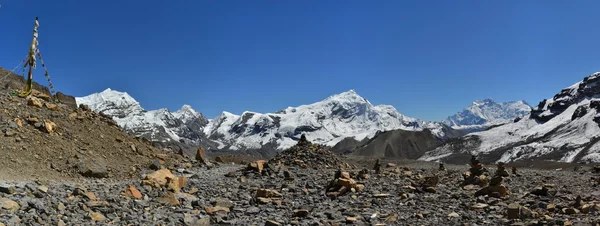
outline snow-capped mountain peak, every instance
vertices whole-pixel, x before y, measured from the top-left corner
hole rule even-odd
[[[201,117],[201,113],[198,112],[192,108],[192,106],[185,104],[180,108],[180,109],[172,113],[175,117],[182,120],[183,121],[187,121],[191,119]]]
[[[473,102],[472,106],[482,106],[487,104],[488,105],[494,103],[496,103],[492,100],[494,99],[488,98],[481,100],[477,100]]]
[[[275,144],[276,149],[283,149],[295,144],[300,135],[304,134],[311,141],[332,146],[345,138],[350,137],[360,140],[373,137],[377,132],[398,129],[417,131],[429,129],[442,140],[445,136],[443,127],[440,123],[426,122],[405,116],[389,105],[373,105],[365,98],[361,96],[354,90],[338,93],[315,103],[286,108],[275,113],[261,113],[246,111],[239,115],[235,115],[225,111],[219,116],[211,121],[205,129],[208,136],[232,150],[258,148],[266,144]]]
[[[461,130],[469,132],[482,130],[490,126],[511,122],[517,118],[527,114],[533,109],[524,101],[514,101],[499,103],[490,98],[485,98],[487,99],[473,101],[472,104],[463,110],[447,118],[443,123],[452,127],[455,129]]]
[[[77,104],[86,104],[93,110],[97,112],[101,112],[109,116],[121,127],[139,136],[143,136],[152,141],[175,141],[186,140],[197,143],[203,128],[208,122],[201,114],[197,112],[189,105],[183,105],[180,110],[173,112],[166,108],[148,111],[144,110],[139,103],[127,93],[114,90],[109,88],[101,92],[82,97],[75,97]],[[195,132],[194,130],[200,130]]]
[[[497,127],[467,135],[454,142],[446,144],[426,153],[421,160],[440,160],[457,159],[456,156],[467,156],[471,154],[476,155],[488,162],[500,161],[505,162],[536,159],[541,160],[552,160],[564,162],[600,162],[600,73],[594,73],[581,81],[563,89],[550,99],[544,99],[527,115],[518,120]]]
[[[138,114],[144,111],[144,110],[137,101],[126,92],[122,92],[116,91],[109,88],[101,92],[92,94],[85,97],[77,97],[75,98],[78,105],[80,104],[84,104],[88,105],[91,109],[96,109],[105,114],[113,116],[117,118],[122,119],[129,115],[133,115]]]

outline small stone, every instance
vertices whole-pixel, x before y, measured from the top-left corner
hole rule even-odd
[[[52,134],[55,132],[57,125],[53,122],[49,120],[44,120],[44,127],[46,132]]]
[[[231,210],[230,209],[225,207],[216,206],[214,207],[206,207],[204,208],[207,213],[207,214],[212,215],[221,212],[227,213]]]
[[[388,198],[389,196],[389,194],[376,194],[372,197],[377,198]]]
[[[105,216],[98,212],[94,212],[92,210],[89,214],[89,216],[93,221],[100,222],[105,221]]]
[[[49,189],[47,186],[41,185],[39,187],[38,185],[38,190],[44,193],[47,193]]]
[[[78,169],[80,174],[86,177],[99,178],[103,178],[108,177],[108,171],[106,167],[105,166],[98,163],[82,163],[78,165]]]
[[[353,223],[359,220],[359,217],[346,217],[346,223]]]
[[[231,201],[227,199],[221,198],[217,198],[213,205],[218,207],[222,207],[230,209],[234,206],[234,203]]]
[[[158,199],[159,202],[163,204],[171,205],[175,206],[180,204],[179,200],[175,195],[175,194],[171,192],[168,192],[159,198]]]
[[[507,213],[507,218],[510,219],[519,219],[520,217],[520,205],[517,203],[512,203],[508,206]]]
[[[60,203],[57,205],[57,209],[60,211],[62,211],[66,210],[66,206],[62,203]]]
[[[8,211],[13,212],[19,209],[20,207],[20,205],[16,202],[10,199],[6,198],[0,198],[0,207],[3,209],[10,210]]]
[[[458,213],[454,212],[450,212],[452,213],[448,214],[448,217],[452,217],[455,218],[460,217]]]
[[[0,184],[0,192],[8,194],[14,194],[15,192],[15,186],[6,184]]]
[[[44,103],[44,106],[48,109],[52,111],[56,111],[60,110],[59,106],[57,104],[47,103],[48,102]]]
[[[267,198],[274,197],[282,197],[282,194],[275,190],[269,189],[258,189],[256,193],[256,197],[263,197]]]
[[[310,213],[309,210],[303,209],[298,209],[300,210],[295,210],[293,216],[296,217],[307,217],[309,214]]]
[[[265,224],[263,225],[268,226],[281,226],[281,224],[275,221],[271,220],[266,220]]]
[[[562,211],[563,213],[571,215],[580,213],[580,211],[578,209],[574,208],[563,208]]]
[[[137,199],[141,199],[143,197],[141,193],[135,186],[131,185],[129,185],[126,189],[127,194],[128,194],[133,197]]]
[[[41,108],[42,108],[43,105],[41,100],[38,98],[31,96],[29,96],[27,101],[27,105],[36,107]]]

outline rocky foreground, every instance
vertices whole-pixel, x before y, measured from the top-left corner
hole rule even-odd
[[[142,173],[139,178],[112,183],[106,179],[89,179],[77,184],[57,181],[45,183],[32,181],[9,182],[0,185],[0,221],[7,225],[33,225],[40,224],[63,225],[91,225],[95,224],[138,225],[340,225],[345,224],[368,225],[598,225],[600,218],[600,192],[598,188],[600,173],[589,167],[567,170],[514,169],[482,165],[475,160],[470,165],[447,165],[442,167],[435,163],[416,162],[400,164],[382,161],[367,168],[345,163],[337,167],[317,169],[301,164],[286,165],[281,163],[293,156],[278,156],[279,161],[257,161],[246,164],[220,163],[207,159],[201,148],[195,159],[186,160],[172,167],[164,167],[158,160]],[[292,152],[298,160],[292,163],[304,163],[317,156],[300,154],[297,150],[327,152],[316,148],[296,148]],[[340,159],[330,160],[319,160],[334,163]]]

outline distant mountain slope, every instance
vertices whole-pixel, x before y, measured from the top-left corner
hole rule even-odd
[[[525,101],[514,101],[502,103],[497,103],[488,98],[488,99],[474,101],[470,106],[459,112],[447,118],[443,123],[455,129],[467,132],[474,132],[484,130],[491,126],[512,122],[517,118],[529,114],[532,109]]]
[[[273,155],[275,151],[284,149],[295,145],[301,134],[305,134],[310,141],[331,146],[348,137],[359,140],[372,138],[377,132],[400,129],[408,131],[421,131],[425,129],[438,139],[444,140],[448,138],[448,127],[438,122],[428,122],[405,116],[389,105],[373,105],[366,99],[360,96],[353,90],[334,95],[316,103],[287,108],[274,113],[265,114],[246,111],[240,115],[224,112],[214,119],[208,120],[189,106],[185,106],[175,112],[164,109],[149,111],[144,110],[139,103],[126,93],[108,89],[103,92],[77,98],[77,102],[89,105],[94,110],[109,115],[115,119],[120,126],[127,130],[156,142],[179,142],[202,145],[214,150],[227,151],[240,151]]]
[[[502,161],[506,162],[522,160],[554,160],[564,162],[600,162],[600,113],[600,73],[595,73],[575,84],[562,90],[551,99],[541,101],[530,114],[526,115],[523,119],[484,131],[470,134],[450,142],[425,154],[421,159],[425,160],[462,161],[470,154],[478,155],[485,162]]]
[[[339,153],[363,156],[372,158],[397,159],[416,159],[422,156],[427,151],[438,146],[444,142],[444,140],[438,138],[426,129],[422,131],[415,131],[395,130],[380,132],[370,139],[361,141],[357,141],[352,139],[346,139],[336,145],[332,148],[335,152]],[[453,138],[463,135],[458,131],[451,132],[453,129],[448,127],[448,134]]]

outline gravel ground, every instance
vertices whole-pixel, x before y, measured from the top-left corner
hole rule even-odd
[[[114,182],[103,179],[89,179],[79,184],[59,182],[40,184],[33,182],[15,182],[5,181],[0,187],[0,221],[7,225],[36,225],[41,224],[64,225],[91,225],[95,224],[138,225],[340,225],[350,223],[358,225],[541,225],[592,225],[600,220],[598,201],[600,196],[596,182],[589,181],[593,177],[600,177],[588,168],[582,168],[578,172],[534,169],[518,169],[519,176],[511,175],[502,181],[511,192],[507,197],[497,198],[485,196],[475,197],[478,186],[460,187],[463,172],[467,170],[468,166],[446,165],[446,171],[439,171],[436,164],[411,163],[395,166],[387,166],[386,162],[382,161],[382,172],[377,175],[369,168],[369,179],[358,179],[360,168],[348,171],[357,184],[364,184],[364,190],[352,191],[334,198],[327,196],[325,189],[334,176],[336,169],[317,170],[282,166],[263,174],[244,171],[245,165],[225,164],[209,167],[196,165],[186,168],[177,168],[172,172],[177,176],[185,177],[187,181],[178,192],[168,191],[168,186],[154,187],[141,185],[142,179]],[[419,175],[428,176],[438,173],[439,181],[435,187],[435,193],[420,191],[418,184],[423,180]],[[508,211],[510,205],[520,207],[518,219],[509,219]],[[531,192],[544,184],[554,184],[553,188],[544,194]],[[135,186],[143,196],[137,199],[126,191],[129,185]],[[582,205],[575,207],[576,196],[581,196]],[[412,184],[416,189],[407,187]]]

